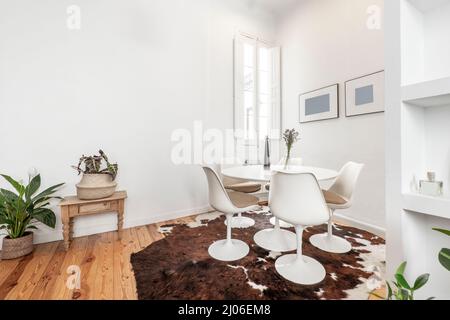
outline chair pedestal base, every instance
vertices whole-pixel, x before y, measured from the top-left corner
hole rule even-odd
[[[243,258],[248,255],[249,251],[249,246],[245,242],[238,240],[230,240],[232,241],[225,240],[221,240],[215,242],[209,247],[208,252],[211,257],[217,260],[226,262],[239,260]]]
[[[287,228],[285,229],[292,228],[295,226],[291,224],[283,221],[281,220],[279,220],[279,224],[281,228]],[[276,222],[277,218],[276,217],[272,217],[270,220],[270,223],[275,226],[276,226]]]
[[[231,220],[231,226],[232,228],[243,229],[249,228],[255,225],[255,220],[254,220],[250,218],[241,216],[236,216],[238,217],[233,217]],[[227,225],[227,221],[225,221],[225,225]]]
[[[254,235],[254,239],[255,243],[262,248],[270,251],[279,252],[287,252],[295,250],[297,247],[297,243],[296,234],[292,232],[277,228],[260,231]]]
[[[313,285],[322,282],[326,275],[326,272],[323,266],[316,260],[307,256],[303,256],[298,259],[298,254],[291,254],[289,255],[285,255],[277,259],[275,263],[275,267],[277,271],[281,276],[290,281],[297,284],[308,285]]]
[[[332,235],[330,238],[329,234],[318,234],[318,235],[311,236],[309,240],[312,245],[326,252],[341,254],[351,252],[352,248],[351,244],[346,240],[342,238]]]

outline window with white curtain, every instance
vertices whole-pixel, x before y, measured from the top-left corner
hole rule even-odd
[[[280,115],[281,111],[280,76],[280,48],[273,46],[259,38],[243,34],[238,34],[235,39],[235,126],[236,138],[240,140],[244,153],[243,158],[250,163],[261,163],[264,155],[266,136],[273,142],[280,139]]]

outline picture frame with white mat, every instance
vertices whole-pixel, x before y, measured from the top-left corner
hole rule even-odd
[[[322,88],[299,95],[299,103],[300,123],[305,123],[339,118],[339,84],[336,84]]]
[[[369,114],[382,113],[385,111],[385,88],[384,90],[385,76],[384,71],[379,71],[374,73],[350,80],[345,83],[346,117],[351,117]]]

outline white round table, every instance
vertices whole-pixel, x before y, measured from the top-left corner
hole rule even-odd
[[[288,172],[303,173],[311,173],[315,176],[318,181],[325,181],[334,179],[338,176],[338,172],[334,170],[322,168],[305,166],[290,166],[286,169],[281,165],[274,165],[269,168],[265,168],[264,166],[260,165],[249,165],[245,166],[240,166],[228,168],[222,170],[222,175],[229,178],[239,179],[244,180],[258,182],[270,182],[271,176],[274,171]]]
[[[337,177],[339,173],[337,171],[323,168],[303,166],[291,166],[286,167],[281,165],[273,165],[270,169],[260,165],[248,165],[246,166],[242,166],[227,168],[222,170],[222,175],[225,177],[249,181],[262,182],[270,182],[272,174],[276,171],[298,173],[312,173],[318,181],[325,181],[333,179]],[[287,230],[281,229],[280,222],[281,222],[283,227],[287,228],[293,226],[285,222],[279,221],[275,217],[270,220],[276,226],[272,229],[267,229],[261,231],[254,235],[254,240],[257,245],[267,250],[277,252],[287,252],[295,250],[297,247],[297,243],[296,234]]]

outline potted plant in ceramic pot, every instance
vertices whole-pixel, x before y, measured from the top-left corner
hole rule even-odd
[[[3,260],[13,259],[30,254],[33,250],[33,235],[32,230],[37,229],[35,224],[38,222],[55,229],[56,219],[55,213],[48,207],[52,199],[62,199],[52,195],[64,184],[59,184],[51,187],[41,192],[36,195],[41,185],[41,175],[29,176],[29,182],[26,186],[7,175],[0,175],[16,190],[14,192],[4,189],[0,189],[0,230],[6,230],[7,236],[3,239],[2,258]]]
[[[95,200],[109,197],[114,194],[117,184],[115,181],[118,170],[118,165],[110,163],[108,158],[102,150],[99,150],[99,155],[87,156],[82,156],[79,161],[78,166],[73,166],[74,169],[78,171],[79,174],[83,174],[82,178],[79,184],[77,184],[77,197],[82,200]],[[104,161],[106,166],[102,166]]]

